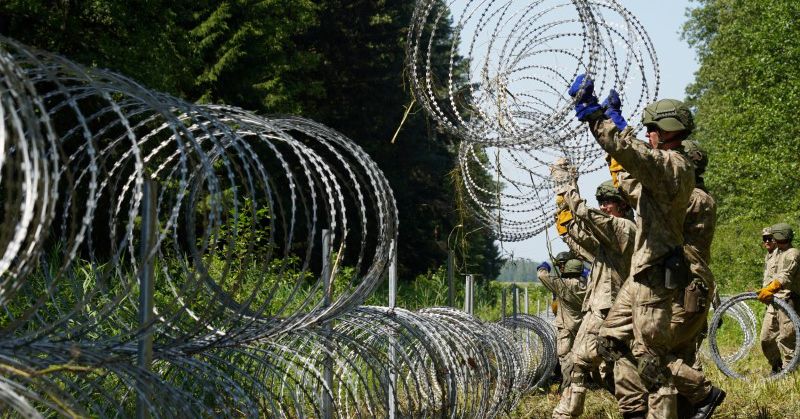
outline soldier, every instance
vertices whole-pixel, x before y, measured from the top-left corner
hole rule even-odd
[[[583,411],[587,379],[590,371],[600,366],[601,359],[597,352],[597,334],[623,282],[628,276],[635,235],[635,224],[625,216],[630,212],[627,204],[618,190],[610,180],[597,187],[596,196],[600,209],[589,209],[579,195],[575,181],[557,191],[575,218],[599,244],[592,265],[589,282],[589,289],[582,305],[583,318],[572,351],[573,367],[570,386],[563,388],[561,400],[553,413],[553,418],[570,418],[579,417]],[[554,175],[563,168],[554,167]]]
[[[725,397],[725,392],[718,388],[713,387],[702,371],[693,367],[696,361],[697,348],[707,327],[708,310],[715,294],[715,280],[709,266],[712,243],[716,221],[716,203],[706,189],[702,178],[708,162],[707,154],[696,141],[687,140],[682,143],[684,151],[695,166],[695,187],[692,192],[684,223],[684,244],[683,249],[691,276],[691,281],[687,287],[679,293],[679,297],[673,304],[673,317],[670,323],[671,333],[674,338],[668,358],[668,367],[672,375],[674,383],[680,395],[686,398],[693,408],[693,418],[708,418]]]
[[[765,316],[762,322],[762,329],[760,338],[762,351],[770,364],[773,373],[779,372],[782,368],[782,361],[779,349],[774,334],[772,337],[767,327],[768,319],[770,324],[775,313],[769,314],[771,308],[774,312],[774,307],[770,304],[765,312]],[[764,261],[764,272],[762,282],[762,287],[767,286],[771,281],[771,276],[772,268],[771,264],[772,258],[776,245],[772,232],[771,227],[765,227],[762,231],[762,245],[767,250]]]
[[[647,404],[650,416],[676,417],[676,393],[667,364],[672,341],[670,330],[673,301],[679,290],[687,285],[689,277],[683,253],[683,231],[686,212],[694,185],[694,168],[692,162],[681,152],[682,144],[693,128],[692,112],[680,101],[669,99],[658,100],[645,108],[643,120],[651,148],[636,139],[632,128],[628,127],[619,110],[619,100],[608,99],[605,114],[593,93],[593,82],[581,74],[570,88],[570,94],[576,98],[576,115],[579,120],[588,122],[591,131],[598,143],[639,185],[636,200],[636,235],[630,275],[599,331],[599,351],[617,353],[628,345],[618,338],[625,339],[632,319],[633,340],[631,351],[636,360],[639,375],[650,394]],[[644,410],[626,411],[619,407],[625,418],[644,417]],[[623,295],[628,301],[619,301]]]
[[[762,350],[770,363],[774,372],[778,372],[793,358],[796,338],[792,321],[783,310],[774,307],[771,303],[774,298],[779,298],[790,302],[795,310],[799,309],[798,293],[800,289],[800,251],[792,246],[793,230],[787,223],[779,223],[770,227],[774,249],[767,257],[764,276],[763,287],[759,290],[758,299],[768,305],[762,325],[761,336]],[[769,248],[765,239],[765,247]]]
[[[716,220],[716,203],[705,188],[702,176],[708,163],[707,153],[695,141],[686,140],[682,143],[685,153],[695,166],[695,187],[692,192],[684,223],[684,245],[683,251],[688,263],[692,282],[679,293],[672,306],[673,313],[669,331],[673,337],[667,364],[677,391],[688,401],[692,418],[708,418],[725,397],[725,392],[711,385],[701,370],[695,367],[697,350],[707,326],[706,322],[709,305],[715,294],[715,281],[708,264],[710,260],[710,252]],[[609,167],[623,192],[635,203],[642,188],[635,179],[629,177],[622,166],[612,160]],[[627,381],[616,393],[622,408],[627,401],[634,403],[642,398],[641,387],[634,378],[628,377]],[[618,365],[617,370],[630,371]],[[618,321],[617,326],[622,328],[622,323]],[[631,309],[626,307],[626,313]]]
[[[559,272],[563,272],[565,265],[568,260],[577,258],[575,253],[571,247],[569,251],[563,251],[556,254],[552,262],[557,269],[557,273],[552,273],[557,276],[558,271]],[[543,268],[549,276],[551,272],[551,267],[549,263],[545,262],[537,266],[537,275],[541,283],[544,284],[546,283],[541,281],[541,276],[545,274],[545,272],[539,273]],[[558,300],[557,294],[551,290],[552,296],[551,311],[554,316],[557,314]]]
[[[586,291],[586,282],[582,276],[583,270],[583,264],[580,260],[573,258],[566,261],[560,270],[560,278],[545,261],[537,267],[537,276],[542,284],[557,296],[558,306],[555,321],[557,336],[556,348],[562,375],[562,387],[568,387],[572,368],[572,361],[569,356],[581,321],[581,307]]]

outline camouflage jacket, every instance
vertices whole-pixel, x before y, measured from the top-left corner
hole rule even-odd
[[[639,186],[634,199],[636,214],[636,229],[635,248],[631,265],[631,274],[634,276],[661,262],[663,258],[676,248],[682,247],[684,242],[683,227],[690,196],[695,185],[694,166],[688,158],[677,150],[667,150],[651,149],[643,142],[635,138],[632,128],[629,127],[620,132],[611,120],[601,119],[590,123],[591,130],[601,147],[620,163],[628,174],[629,179],[635,179]]]
[[[561,238],[572,252],[577,255],[581,259],[590,263],[595,257],[598,246],[598,241],[593,235],[589,234],[581,221],[573,219],[567,227],[567,233],[561,236]]]
[[[715,285],[713,274],[709,267],[711,252],[711,248],[716,222],[716,202],[705,190],[696,187],[692,192],[684,223],[684,252],[693,278],[701,279],[712,292]]]
[[[800,294],[800,251],[796,248],[791,247],[785,250],[775,249],[772,256],[769,264],[768,281],[778,280],[783,288],[774,295],[779,298],[788,299],[791,297],[791,293]]]
[[[772,281],[771,276],[774,272],[772,265],[773,257],[775,254],[774,250],[765,254],[764,263],[764,273],[762,281],[762,287],[765,287]]]
[[[634,249],[635,225],[630,219],[612,216],[600,210],[588,208],[585,202],[578,193],[577,187],[573,184],[564,194],[565,201],[575,217],[575,221],[580,222],[584,228],[598,243],[589,278],[587,294],[582,306],[584,312],[592,310],[598,313],[611,307],[622,284],[629,274],[631,258]]]
[[[562,328],[577,333],[583,315],[581,309],[586,292],[586,284],[583,278],[561,278],[555,274],[550,273],[541,268],[537,273],[537,277],[542,284],[557,296],[558,304],[559,302],[555,323],[557,328]]]

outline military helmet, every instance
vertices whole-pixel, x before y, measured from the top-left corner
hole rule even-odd
[[[613,181],[609,180],[604,182],[599,185],[596,191],[596,198],[598,202],[601,202],[609,200],[615,200],[620,202],[624,202],[624,199],[618,188],[614,185]]]
[[[682,102],[674,99],[663,99],[652,103],[645,107],[642,120],[644,125],[655,125],[662,130],[667,131],[687,131],[688,134],[694,130],[694,124],[692,114],[688,106]]]
[[[697,141],[691,140],[683,140],[682,145],[685,153],[692,161],[695,167],[695,171],[697,175],[704,173],[708,163],[708,154],[700,145]]]
[[[786,223],[779,223],[770,227],[772,234],[773,238],[777,241],[791,241],[793,238],[793,231],[790,225]]]
[[[564,251],[559,253],[555,256],[555,263],[559,263],[561,264],[566,263],[568,260],[576,258],[572,251]]]
[[[562,271],[562,275],[571,276],[580,276],[583,272],[584,267],[582,262],[577,259],[569,259],[566,263]]]

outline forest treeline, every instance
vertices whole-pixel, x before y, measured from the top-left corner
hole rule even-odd
[[[760,238],[762,228],[778,222],[788,222],[800,233],[800,126],[796,120],[800,102],[800,73],[796,68],[800,55],[800,45],[796,42],[800,34],[800,2],[793,0],[699,0],[688,13],[683,36],[697,52],[700,65],[693,84],[687,89],[688,101],[695,108],[697,129],[694,135],[710,152],[710,160],[705,182],[718,203],[718,223],[712,250],[712,268],[724,294],[760,288],[763,272],[763,251]],[[683,63],[660,62],[664,72]]]
[[[536,268],[541,262],[536,261],[524,258],[517,258],[513,259],[508,259],[501,269],[500,274],[497,278],[498,281],[505,282],[538,282]]]
[[[400,130],[396,132],[412,99],[404,74],[404,45],[415,2],[394,0],[139,0],[125,1],[111,0],[43,2],[32,0],[5,0],[0,3],[0,33],[37,48],[58,53],[85,65],[107,68],[130,77],[145,86],[195,102],[231,104],[263,114],[295,114],[314,119],[340,131],[363,147],[384,171],[395,193],[400,219],[398,251],[400,278],[406,280],[441,266],[446,260],[448,247],[455,249],[458,270],[493,280],[503,264],[497,247],[486,229],[479,229],[467,209],[456,206],[457,176],[453,176],[458,141],[438,131],[418,108],[413,109]],[[446,48],[442,48],[441,62],[446,62]],[[458,240],[470,231],[468,241]]]
[[[479,229],[457,198],[453,174],[457,140],[440,132],[415,107],[394,139],[394,135],[412,98],[403,75],[405,33],[415,2],[396,0],[129,0],[59,1],[7,0],[0,2],[0,32],[32,46],[60,53],[83,64],[113,69],[151,87],[192,101],[231,104],[266,114],[294,113],[326,123],[356,141],[376,160],[392,184],[400,214],[399,262],[401,278],[408,279],[444,264],[448,247],[458,249],[457,264],[463,273],[478,273],[485,278],[496,278],[503,262],[489,233]],[[800,72],[795,70],[800,54],[800,2],[793,0],[696,0],[688,12],[683,34],[690,47],[697,51],[700,65],[686,98],[696,111],[696,137],[711,153],[705,182],[719,204],[719,219],[713,248],[712,265],[724,293],[759,287],[763,258],[759,242],[760,228],[784,220],[800,230],[800,125],[795,120],[800,104]],[[474,231],[466,242],[454,244],[463,231]],[[683,63],[661,61],[663,72]]]

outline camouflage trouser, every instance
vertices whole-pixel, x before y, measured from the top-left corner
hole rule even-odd
[[[647,409],[646,390],[638,373],[635,359],[631,356],[623,356],[614,363],[615,395],[621,413],[641,412]],[[634,337],[632,316],[633,312],[634,291],[635,283],[629,278],[622,286],[611,309],[603,322],[599,331],[599,335],[613,338],[625,345],[630,346]]]
[[[557,336],[556,349],[562,375],[562,388],[567,388],[571,382],[571,375],[573,368],[573,360],[570,352],[571,352],[575,339],[575,331],[564,327],[557,327]]]
[[[586,389],[585,382],[591,370],[599,365],[600,359],[597,350],[597,336],[603,320],[603,314],[589,311],[584,316],[581,322],[570,354],[572,366],[571,377],[568,386],[563,386],[561,399],[553,412],[553,419],[572,418],[582,415]]]
[[[622,287],[609,314],[600,330],[600,335],[613,338],[623,343],[631,343],[631,353],[637,358],[643,353],[642,348],[647,348],[648,339],[657,343],[654,347],[660,352],[667,348],[663,359],[672,376],[670,383],[645,397],[648,392],[637,370],[637,360],[631,357],[620,358],[615,365],[615,395],[619,404],[620,411],[624,413],[644,410],[649,404],[648,417],[675,417],[676,391],[695,403],[706,397],[711,389],[711,385],[702,372],[691,367],[696,356],[696,343],[705,326],[708,307],[697,313],[688,313],[671,298],[668,312],[661,303],[666,299],[658,299],[658,291],[641,290],[642,285],[629,279]],[[654,307],[639,307],[638,312],[642,321],[652,320],[653,324],[663,324],[665,318],[669,320],[662,328],[663,335],[653,338],[653,325],[646,325],[645,332],[636,322],[634,303],[636,295],[642,295],[657,303]],[[644,336],[645,342],[639,341],[639,351],[635,352],[637,336]],[[665,290],[664,294],[669,294],[673,291]]]
[[[794,355],[795,341],[796,337],[792,321],[781,309],[769,306],[766,312],[763,320],[760,338],[762,350],[767,359],[772,366],[780,366],[788,364]]]
[[[622,365],[619,372],[630,376],[617,377],[617,370],[615,366],[615,380],[628,383],[615,390],[621,413],[642,411],[648,382],[652,389],[647,401],[649,417],[675,417],[677,404],[676,392],[667,373],[667,358],[673,343],[671,323],[673,300],[677,291],[664,288],[664,271],[659,267],[651,267],[639,274],[635,281],[630,277],[623,285],[614,303],[600,330],[599,336],[611,338],[623,343],[630,343],[630,350],[636,362],[633,367]],[[668,379],[658,383],[650,377],[656,373]],[[651,374],[638,372],[647,365],[653,365]]]
[[[693,404],[702,401],[711,391],[712,386],[702,371],[693,367],[697,354],[697,344],[706,328],[709,306],[708,302],[701,311],[694,313],[687,313],[682,306],[675,303],[672,310],[673,314],[670,326],[673,343],[668,356],[668,367],[672,375],[673,382],[679,393],[686,398]],[[713,297],[710,292],[706,299],[709,303]]]

